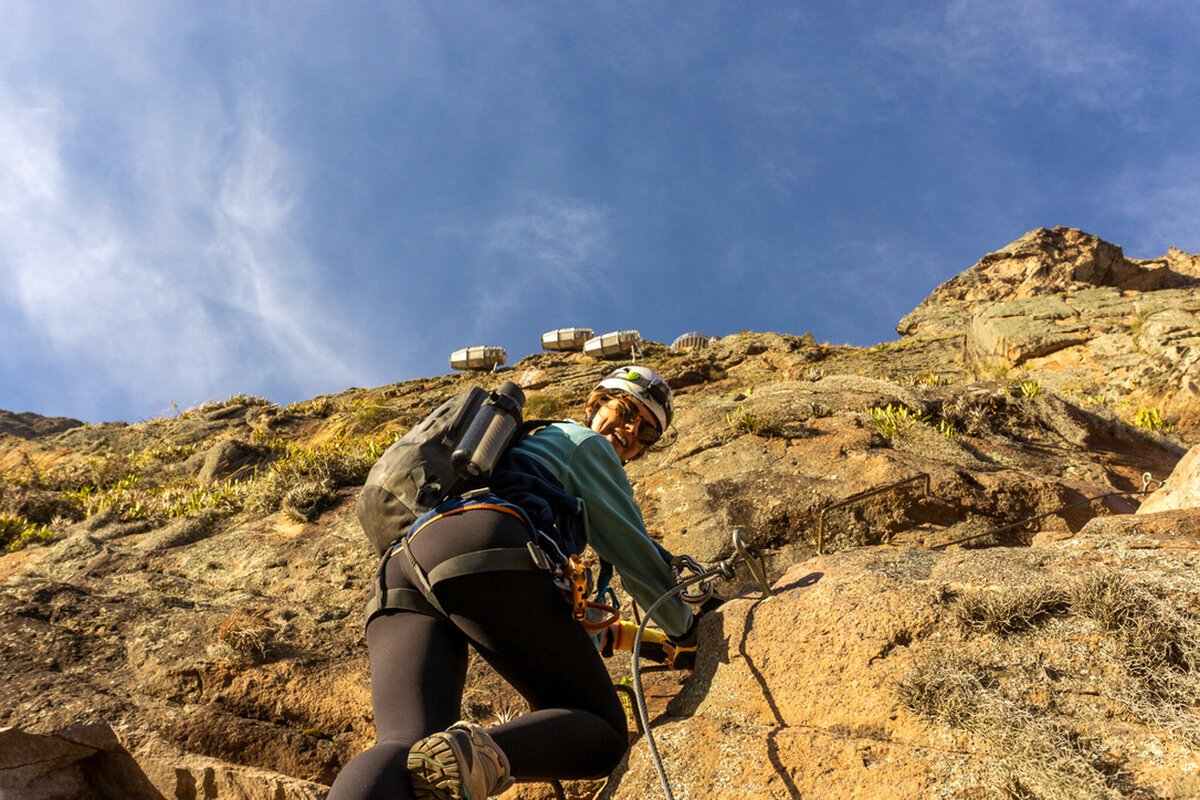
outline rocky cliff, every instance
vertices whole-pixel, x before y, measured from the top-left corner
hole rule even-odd
[[[1191,509],[1186,478],[1156,513],[1132,514],[1200,438],[1194,402],[1200,270],[1196,258],[1175,250],[1156,261],[1129,261],[1117,247],[1075,230],[1034,230],[942,286],[900,323],[901,340],[863,349],[822,345],[809,337],[744,332],[683,355],[650,344],[643,360],[670,377],[679,401],[674,431],[665,443],[629,467],[649,527],[668,548],[710,563],[731,555],[730,531],[740,526],[763,549],[776,596],[764,600],[744,572],[719,587],[729,601],[704,619],[699,664],[690,679],[650,669],[646,678],[656,740],[676,797],[1177,798],[1200,796],[1200,584],[1200,512]],[[344,392],[284,408],[241,396],[168,419],[0,437],[0,518],[10,551],[0,562],[0,785],[8,797],[314,797],[373,735],[360,611],[374,559],[352,515],[357,486],[382,448],[443,398],[494,376],[455,375]],[[609,365],[572,353],[525,358],[505,375],[525,387],[533,416],[570,415]],[[662,795],[646,743],[631,724],[631,755],[608,781],[567,784],[567,796],[628,798]],[[463,714],[485,723],[521,712],[522,702],[481,664],[474,664]],[[511,797],[552,797],[549,785],[532,783],[510,789]],[[615,682],[629,675],[628,659],[610,661]]]
[[[1011,370],[1038,373],[1049,386],[1078,395],[1148,393],[1177,404],[1196,395],[1200,378],[1200,326],[1196,287],[1200,282],[1200,258],[1173,248],[1161,259],[1131,260],[1124,257],[1121,248],[1075,229],[1034,230],[938,287],[918,308],[902,319],[896,330],[906,336],[962,335],[965,363],[978,372],[1005,375]]]

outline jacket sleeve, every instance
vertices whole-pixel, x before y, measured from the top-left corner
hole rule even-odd
[[[662,595],[675,586],[674,574],[648,533],[625,472],[610,444],[600,436],[585,439],[573,453],[569,467],[570,483],[566,488],[582,499],[584,528],[589,543],[601,558],[613,564],[621,577],[623,587],[643,609],[647,609]],[[658,608],[654,620],[672,638],[681,638],[688,634],[694,622],[692,611],[676,596]]]

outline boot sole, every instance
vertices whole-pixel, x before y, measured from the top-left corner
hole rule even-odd
[[[417,800],[466,800],[458,758],[451,744],[445,739],[439,737],[419,743],[419,750],[410,751],[407,763],[413,790]]]

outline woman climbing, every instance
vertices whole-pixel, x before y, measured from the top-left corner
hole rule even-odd
[[[665,554],[650,538],[622,467],[658,440],[673,418],[672,393],[665,381],[651,369],[630,365],[613,371],[594,388],[585,405],[585,423],[554,422],[517,441],[488,481],[489,495],[448,500],[413,526],[413,532],[384,557],[381,587],[408,589],[415,602],[375,611],[367,622],[367,636],[377,743],[350,761],[334,781],[329,800],[364,800],[368,798],[482,798],[503,792],[516,779],[577,779],[604,776],[614,769],[627,747],[626,715],[590,633],[572,618],[571,608],[548,570],[489,563],[486,551],[517,552],[533,543],[570,555],[589,545],[621,575],[623,588],[645,609],[676,583]],[[464,689],[469,644],[528,701],[531,712],[489,729],[457,719]],[[675,598],[662,606],[655,619],[673,642],[677,667],[694,654],[696,619],[687,605]],[[569,498],[578,514],[554,513]],[[548,528],[555,543],[542,541]]]

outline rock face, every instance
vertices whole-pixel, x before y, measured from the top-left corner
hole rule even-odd
[[[45,417],[31,412],[15,413],[0,409],[0,434],[6,434],[26,439],[62,432],[83,425],[82,421],[73,418],[57,417]]]
[[[1200,436],[1200,416],[1164,412],[1164,426],[1134,424],[1134,408],[1052,388],[1051,376],[1076,370],[1102,392],[1129,399],[1159,377],[1191,375],[1194,258],[1174,250],[1159,262],[1128,262],[1117,248],[1073,230],[1033,232],[946,285],[909,318],[906,338],[864,349],[819,344],[810,336],[743,332],[682,355],[650,343],[641,361],[670,378],[678,399],[673,431],[628,470],[649,529],[669,549],[710,563],[732,556],[731,531],[740,527],[762,550],[778,596],[764,601],[740,579],[717,588],[731,600],[704,619],[697,672],[689,679],[651,669],[645,674],[655,734],[677,797],[1170,798],[1194,796],[1200,737],[1194,703],[1200,687],[1200,595],[1196,584],[1200,515],[1187,507],[1136,515],[1146,473],[1163,480]],[[0,740],[56,755],[36,780],[93,791],[99,762],[121,763],[121,796],[318,798],[347,760],[373,741],[361,608],[376,564],[352,511],[360,484],[383,447],[457,390],[498,382],[498,376],[454,375],[344,392],[282,409],[250,397],[136,425],[85,426],[23,439],[0,437],[0,510],[15,549],[0,556]],[[513,368],[539,417],[572,415],[610,365],[571,352],[533,355]],[[569,797],[646,797],[660,793],[645,739],[636,739],[626,762],[604,783],[568,784]],[[463,715],[487,725],[522,712],[525,705],[480,661],[472,661]],[[510,789],[511,800],[552,797],[547,784],[527,783]],[[35,786],[31,773],[7,772],[0,786]],[[627,660],[609,661],[614,682],[628,676]],[[315,493],[301,508],[294,494],[306,486]],[[65,733],[84,722],[92,739]]]
[[[1193,447],[1179,462],[1159,490],[1148,496],[1138,509],[1138,514],[1144,514],[1175,510],[1200,508],[1200,447]]]
[[[1172,249],[1161,259],[1135,261],[1124,258],[1121,248],[1072,228],[1036,229],[937,288],[918,308],[901,320],[896,330],[905,336],[963,335],[966,364],[978,370],[1004,372],[1018,368],[1045,380],[1051,387],[1092,391],[1111,389],[1123,394],[1145,387],[1164,395],[1200,395],[1200,257]]]
[[[1195,716],[1197,621],[1185,611],[1200,602],[1200,581],[1194,569],[1199,541],[1126,544],[1124,534],[1098,527],[1079,538],[1037,550],[1004,548],[979,552],[933,552],[923,549],[864,549],[820,557],[795,565],[775,582],[776,597],[732,599],[704,623],[698,668],[654,731],[676,797],[747,797],[996,798],[1013,796],[1089,798],[1119,797],[1136,785],[1169,797],[1182,776],[1200,768],[1200,719]],[[635,747],[618,787],[604,797],[639,799],[656,780],[646,747]],[[1158,647],[1137,631],[1150,626],[1171,643],[1186,642],[1178,658],[1149,654]]]

